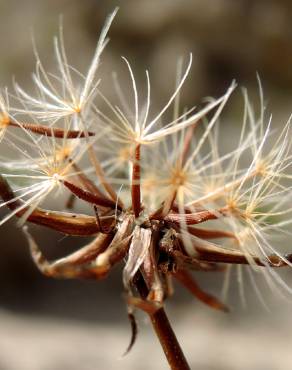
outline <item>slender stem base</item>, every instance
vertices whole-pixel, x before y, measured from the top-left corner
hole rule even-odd
[[[189,366],[182,350],[179,344],[175,334],[171,326],[167,316],[163,308],[161,308],[150,316],[151,321],[154,329],[162,347],[171,369],[174,370],[190,370]]]
[[[190,370],[190,368],[170,323],[163,307],[154,312],[145,312],[149,315],[152,325],[159,340],[167,360],[172,370]],[[142,276],[141,273],[136,273],[136,287],[142,299],[146,299],[148,294],[148,289]]]

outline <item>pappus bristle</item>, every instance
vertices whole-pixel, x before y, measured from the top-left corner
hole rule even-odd
[[[19,113],[28,113],[40,120],[47,122],[56,122],[65,117],[72,116],[79,116],[82,114],[84,118],[90,113],[90,104],[96,94],[100,79],[96,77],[101,55],[107,43],[107,34],[110,26],[119,8],[116,8],[113,13],[109,16],[102,29],[93,58],[85,76],[80,73],[69,65],[66,54],[64,44],[62,24],[60,26],[60,33],[59,38],[54,38],[54,47],[58,71],[59,75],[57,76],[51,74],[46,71],[35,48],[36,62],[36,71],[33,76],[33,80],[36,86],[38,92],[38,96],[33,96],[26,92],[16,83],[15,89],[20,101],[24,105],[24,109],[15,109]],[[79,84],[75,82],[76,78],[80,81]]]

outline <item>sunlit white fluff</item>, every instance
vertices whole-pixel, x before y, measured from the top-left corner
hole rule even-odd
[[[134,110],[123,108],[113,104],[99,91],[99,95],[110,110],[111,115],[107,115],[98,108],[97,112],[105,125],[109,125],[113,130],[112,140],[122,143],[135,144],[147,144],[159,141],[166,137],[186,128],[192,125],[202,118],[216,107],[217,111],[221,111],[224,105],[225,105],[236,86],[234,81],[224,95],[220,98],[211,102],[199,111],[195,113],[191,113],[194,108],[170,121],[160,124],[164,115],[179,94],[181,89],[187,78],[192,64],[192,55],[190,55],[189,61],[185,71],[177,85],[174,92],[164,106],[154,117],[150,118],[151,93],[150,88],[150,80],[148,71],[146,71],[147,93],[146,103],[142,105],[139,97],[138,90],[132,69],[126,58],[123,58],[128,68],[132,84],[134,100]],[[126,93],[120,92],[119,96],[126,96]]]
[[[12,147],[22,159],[22,169],[16,161],[10,161],[6,158],[7,165],[2,165],[1,175],[7,179],[12,187],[15,194],[15,197],[9,201],[1,203],[0,208],[16,201],[21,201],[21,206],[14,210],[0,221],[0,226],[15,214],[24,209],[28,209],[21,218],[24,222],[37,206],[38,207],[50,194],[56,196],[58,193],[63,191],[62,182],[64,180],[72,181],[75,176],[79,174],[79,170],[74,169],[74,165],[78,163],[86,153],[88,149],[87,144],[83,142],[81,146],[80,139],[67,139],[66,136],[62,139],[44,137],[39,141],[33,134],[25,131],[27,136],[25,142],[28,146],[20,146],[8,140]],[[104,130],[100,134],[90,139],[90,146],[104,134]]]
[[[57,121],[64,117],[86,112],[92,99],[95,96],[100,80],[97,75],[97,71],[100,61],[101,55],[108,41],[106,37],[112,22],[119,8],[116,8],[106,21],[100,35],[92,61],[85,76],[84,76],[69,65],[65,51],[62,26],[60,29],[60,37],[54,39],[54,46],[59,76],[57,76],[47,73],[41,62],[37,52],[35,52],[37,60],[36,67],[36,71],[33,75],[33,80],[39,94],[35,97],[26,92],[17,84],[14,85],[20,101],[24,104],[25,109],[17,109],[18,112],[32,115],[43,121]],[[73,77],[77,77],[80,81],[80,85],[76,84]]]

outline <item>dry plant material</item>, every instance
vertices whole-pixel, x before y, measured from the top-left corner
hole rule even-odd
[[[271,120],[266,121],[263,97],[260,83],[260,110],[259,118],[253,110],[246,92],[244,90],[244,114],[239,141],[227,152],[221,153],[218,120],[225,105],[236,86],[233,82],[222,97],[208,102],[201,110],[191,109],[180,114],[178,104],[180,91],[190,71],[192,60],[191,54],[184,74],[179,68],[175,90],[161,110],[154,117],[151,112],[150,77],[146,71],[146,100],[141,104],[133,72],[129,62],[123,57],[129,72],[134,97],[124,95],[117,79],[112,82],[120,100],[118,104],[110,102],[102,93],[98,68],[102,53],[108,41],[107,34],[117,9],[108,18],[103,28],[91,63],[84,77],[69,66],[64,48],[62,30],[55,42],[55,52],[60,76],[56,78],[46,71],[36,52],[37,64],[34,80],[38,93],[36,97],[30,95],[15,83],[18,106],[10,107],[8,90],[3,90],[0,99],[0,139],[4,154],[6,145],[15,152],[14,160],[7,156],[1,157],[0,194],[3,201],[0,206],[9,208],[11,212],[0,221],[1,225],[14,216],[18,217],[28,241],[34,262],[42,273],[50,277],[98,279],[105,278],[117,263],[124,264],[123,280],[133,335],[127,351],[133,346],[137,333],[134,309],[141,309],[148,314],[172,369],[188,369],[189,367],[164,311],[164,301],[173,294],[172,279],[176,280],[200,301],[217,310],[228,311],[227,305],[201,289],[191,273],[197,271],[225,273],[233,265],[248,265],[252,272],[261,272],[271,288],[291,294],[291,289],[276,272],[275,268],[292,265],[292,257],[279,251],[279,236],[287,236],[286,227],[292,223],[291,190],[291,135],[290,120],[279,134],[271,130]],[[57,261],[48,261],[27,228],[29,222],[56,230],[67,235],[93,237],[92,241],[76,252]],[[43,203],[59,195],[66,200],[71,212],[41,209]],[[89,214],[73,213],[76,198],[88,205]],[[166,119],[172,104],[175,108],[173,119]],[[272,241],[277,236],[276,247]]]

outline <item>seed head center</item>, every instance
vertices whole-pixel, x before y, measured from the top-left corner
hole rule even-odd
[[[5,114],[0,114],[0,128],[7,128],[5,127],[9,126],[10,122],[10,118]]]
[[[184,186],[186,184],[187,180],[187,175],[184,171],[180,169],[176,169],[173,173],[171,180],[172,185],[174,185],[176,187]]]

